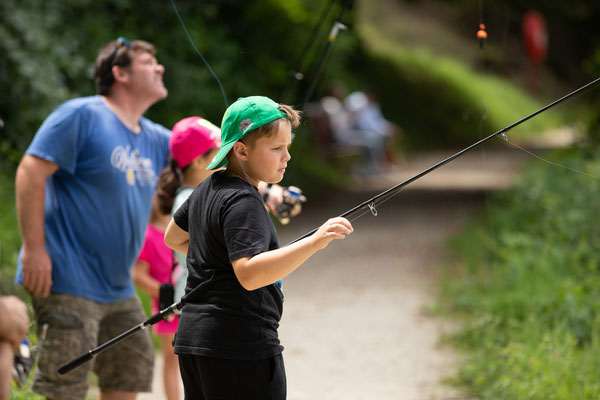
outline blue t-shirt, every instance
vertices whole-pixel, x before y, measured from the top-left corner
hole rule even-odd
[[[131,132],[106,105],[99,95],[67,101],[49,115],[36,134],[26,153],[56,163],[60,169],[47,180],[45,200],[45,243],[52,262],[52,292],[79,296],[101,302],[111,302],[133,296],[134,290],[130,271],[142,246],[151,208],[152,198],[160,171],[167,164],[169,130],[144,118],[139,121],[142,129],[140,133]],[[22,283],[21,258],[19,254],[16,283]]]

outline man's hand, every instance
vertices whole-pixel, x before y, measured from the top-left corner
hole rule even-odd
[[[26,289],[34,295],[40,295],[46,298],[50,293],[50,289],[52,285],[52,266],[50,258],[45,249],[42,249],[31,251],[24,246],[21,259],[22,264],[23,282]]]
[[[270,187],[266,186],[263,189],[263,198],[265,198],[265,202],[267,209],[283,223],[289,222],[289,217],[294,217],[301,213],[302,209],[301,203],[305,201],[305,197],[301,195],[300,189],[292,186],[289,187],[290,190],[295,190],[299,194],[291,194],[287,188],[273,183]],[[281,218],[279,210],[284,202],[289,204],[294,203],[288,215],[285,216],[286,222],[281,221]],[[290,202],[291,201],[286,201],[286,198],[298,197],[299,195],[302,199],[302,200]],[[261,188],[259,184],[259,191]]]
[[[266,194],[263,194],[267,208],[270,212],[277,216],[277,206],[283,203],[284,197],[284,189],[281,185],[274,184],[264,190]]]

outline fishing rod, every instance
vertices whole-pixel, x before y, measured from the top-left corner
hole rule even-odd
[[[374,216],[377,216],[376,204],[379,199],[389,194],[393,196],[395,191],[397,191],[457,158],[461,156],[470,150],[499,135],[506,139],[506,133],[513,128],[544,112],[583,91],[592,87],[600,81],[600,77],[592,81],[547,105],[523,118],[478,141],[458,152],[404,181],[384,191],[341,214],[339,217],[347,217],[361,210],[368,208]],[[316,228],[287,244],[290,245],[310,236],[316,232],[319,228]]]
[[[145,321],[118,336],[87,352],[67,362],[59,367],[58,372],[61,375],[65,374],[75,368],[89,361],[102,352],[112,347],[136,333],[163,320],[167,317],[181,310],[183,306],[183,299],[178,303],[174,304],[155,314]]]
[[[363,209],[368,208],[375,217],[377,215],[376,204],[377,200],[389,194],[392,195],[398,190],[421,178],[464,154],[470,150],[499,135],[506,137],[506,133],[515,127],[559,104],[581,92],[592,87],[600,81],[600,77],[585,85],[517,121],[478,141],[421,172],[367,200],[338,216],[341,217],[347,217]],[[100,353],[110,348],[134,334],[144,329],[161,321],[182,309],[187,297],[201,290],[206,282],[203,282],[181,299],[181,301],[170,306],[153,315],[145,321],[127,331],[122,334],[60,366],[57,372],[62,375],[90,360]],[[289,245],[295,243],[315,233],[319,229],[316,228],[309,232],[287,244]]]
[[[183,299],[179,303],[173,304],[153,315],[145,321],[123,333],[118,336],[113,338],[97,347],[65,363],[58,368],[58,374],[63,375],[75,368],[89,361],[104,351],[109,349],[120,342],[126,339],[130,336],[142,330],[163,320],[167,317],[181,310],[183,306]]]
[[[136,333],[163,320],[172,315],[181,311],[188,297],[192,296],[203,289],[210,279],[208,279],[200,284],[183,297],[179,301],[151,316],[145,321],[132,328],[97,347],[65,363],[59,367],[58,372],[61,375],[65,374],[77,367],[91,360],[96,356],[112,347]]]
[[[302,50],[296,60],[292,65],[293,66],[289,73],[288,79],[281,95],[281,100],[286,99],[288,91],[294,80],[299,81],[304,80],[304,72],[303,74],[305,59],[310,49],[315,42],[316,37],[319,32],[333,5],[336,0],[329,0],[314,26]]]
[[[305,95],[302,105],[301,109],[304,110],[307,104],[311,97],[316,85],[316,83],[323,67],[326,58],[340,30],[345,30],[349,28],[341,22],[344,14],[351,5],[352,0],[344,0],[343,3],[342,8],[336,20],[335,21],[329,34],[327,43],[319,61],[316,72],[313,78]]]

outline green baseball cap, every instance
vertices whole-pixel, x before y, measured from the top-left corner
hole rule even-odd
[[[226,156],[237,141],[243,138],[246,133],[265,125],[279,118],[286,118],[286,114],[279,109],[279,105],[268,97],[260,96],[252,96],[239,99],[228,107],[223,117],[221,128],[221,140],[222,144],[219,151],[206,169],[211,170],[221,168],[227,164],[227,160]]]

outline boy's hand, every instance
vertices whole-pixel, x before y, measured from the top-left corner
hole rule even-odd
[[[333,239],[344,239],[349,234],[353,232],[353,228],[350,222],[346,218],[340,217],[336,217],[330,219],[321,226],[311,237],[316,248],[321,249],[325,248]]]

